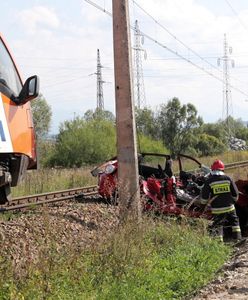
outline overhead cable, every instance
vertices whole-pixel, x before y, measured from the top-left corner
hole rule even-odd
[[[247,27],[239,17],[237,12],[235,10],[231,5],[229,1],[227,0],[224,1],[228,4],[228,5],[234,14],[234,16],[235,14],[237,18],[242,27],[248,32],[248,28]]]
[[[142,35],[149,40],[153,42],[164,49],[180,58],[188,63],[201,70],[210,76],[214,78],[219,81],[219,82],[224,83],[223,79],[217,76],[211,72],[193,62],[189,59],[185,57],[176,51],[170,48],[162,43],[156,39],[152,37],[140,30],[140,34]],[[111,17],[112,17],[112,14],[104,8],[98,5],[94,2],[90,0],[83,0],[86,2],[90,4],[106,14]],[[248,97],[248,94],[244,92],[238,88],[234,86],[230,85],[231,88],[237,91],[247,97]],[[130,24],[130,28],[135,31],[135,27],[131,25]]]
[[[160,27],[164,30],[178,42],[182,45],[189,51],[190,51],[199,58],[203,61],[205,62],[212,67],[222,73],[217,67],[208,61],[203,57],[196,52],[196,51],[191,48],[178,38],[172,33],[163,25],[159,22],[149,13],[140,5],[134,0],[133,1],[133,3],[148,16]]]

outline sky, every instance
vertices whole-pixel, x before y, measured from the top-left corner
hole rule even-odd
[[[195,105],[199,114],[205,122],[214,122],[223,117],[223,73],[224,33],[229,47],[233,50],[228,55],[230,59],[229,68],[229,81],[231,86],[230,111],[234,118],[240,118],[248,122],[248,0],[129,0],[131,27],[138,20],[139,27],[144,36],[142,59],[145,99],[145,105],[154,110],[174,97],[178,97],[182,104],[191,103]],[[54,134],[58,133],[60,124],[66,120],[71,120],[77,116],[83,116],[87,110],[96,108],[97,102],[96,79],[97,49],[100,50],[102,69],[104,101],[104,108],[115,113],[114,75],[112,20],[110,16],[84,0],[8,0],[1,3],[0,30],[12,52],[24,80],[31,75],[38,75],[40,79],[40,90],[46,99],[52,110],[52,123],[50,132]],[[109,12],[112,12],[111,0],[92,0],[95,4]],[[134,45],[134,33],[131,28],[132,45]]]

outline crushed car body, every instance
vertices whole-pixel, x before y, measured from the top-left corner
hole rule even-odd
[[[144,211],[175,215],[186,215],[190,217],[203,217],[211,220],[211,212],[200,204],[199,197],[201,189],[212,170],[193,157],[188,155],[180,154],[172,160],[170,154],[146,153],[138,153],[140,189],[142,202]],[[90,171],[92,175],[98,177],[98,191],[100,196],[112,202],[116,202],[117,196],[118,174],[118,164],[117,157],[114,157]],[[240,193],[239,198],[236,204],[237,213],[240,219],[242,232],[247,231],[248,225],[248,181],[240,180],[236,182]]]

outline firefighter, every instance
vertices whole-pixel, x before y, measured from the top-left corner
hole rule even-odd
[[[238,190],[236,185],[230,177],[224,174],[224,163],[220,160],[215,160],[211,167],[211,172],[202,189],[201,196],[201,202],[202,204],[210,207],[213,218],[213,222],[209,229],[210,229],[210,234],[214,236],[222,241],[224,236],[223,226],[231,227],[232,235],[232,239],[236,241],[241,240],[241,232],[240,228],[239,221],[234,204],[238,198]]]

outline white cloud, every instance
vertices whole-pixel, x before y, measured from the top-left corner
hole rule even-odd
[[[16,27],[23,26],[22,34],[10,44],[15,47],[15,55],[26,59],[17,59],[26,77],[37,73],[41,79],[41,88],[48,102],[52,105],[54,125],[53,131],[57,131],[58,123],[68,118],[72,118],[75,112],[82,115],[87,109],[94,109],[96,105],[96,76],[87,76],[96,71],[96,50],[100,48],[102,65],[111,69],[103,68],[103,79],[112,83],[104,85],[105,108],[114,112],[114,106],[112,32],[112,21],[110,17],[84,2],[80,2],[78,6],[78,18],[77,23],[73,16],[66,19],[54,8],[43,6],[38,6],[20,11],[16,20]],[[237,16],[231,15],[219,15],[200,5],[194,0],[137,0],[148,12],[172,33],[200,55],[217,67],[217,57],[223,56],[223,36],[226,31],[229,43],[233,46],[233,53],[236,57],[236,69],[231,71],[231,83],[246,92],[247,85],[232,80],[232,76],[247,83],[246,74],[241,72],[248,64],[248,56],[239,55],[245,52],[248,47],[247,33],[238,21]],[[191,65],[179,59],[171,59],[177,57],[145,38],[144,47],[148,54],[148,60],[143,62],[144,75],[149,77],[145,77],[145,85],[147,104],[153,108],[172,97],[176,96],[184,103],[192,102],[206,121],[214,121],[222,116],[222,84],[218,81]],[[136,7],[132,7],[132,1],[130,1],[130,12],[133,24],[136,17],[139,21],[141,30],[210,72],[222,77],[219,71],[202,61],[173,38]],[[237,92],[233,92],[233,98],[235,117],[246,118],[244,96]],[[95,0],[100,5],[106,2],[106,10],[111,11],[110,0],[102,1]],[[248,10],[240,11],[240,18],[245,21],[248,17]],[[30,36],[26,36],[23,31],[33,35],[30,44]],[[151,60],[155,58],[167,58],[167,60]]]
[[[25,32],[32,34],[36,33],[37,30],[51,29],[55,29],[59,27],[59,20],[55,12],[47,7],[43,6],[37,6],[32,8],[23,10],[19,12],[17,16],[24,28]]]
[[[236,15],[217,15],[205,7],[201,6],[194,0],[161,0],[153,1],[139,0],[142,7],[180,40],[206,60],[210,62],[214,67],[212,67],[170,36],[166,31],[156,24],[147,16],[143,13],[138,14],[139,9],[136,9],[136,15],[140,16],[141,24],[141,30],[147,33],[162,43],[195,63],[199,66],[207,70],[214,75],[222,79],[222,75],[217,69],[217,58],[223,56],[223,41],[224,33],[227,33],[228,45],[232,45],[237,67],[244,65],[248,66],[248,57],[239,56],[240,51],[246,52],[248,45],[247,33],[239,22]],[[178,96],[182,102],[193,102],[204,119],[214,121],[222,116],[222,85],[219,81],[190,65],[178,60],[173,59],[167,60],[152,61],[149,63],[144,62],[144,70],[151,67],[158,74],[168,74],[163,78],[154,78],[156,81],[156,87],[161,86],[161,89],[155,88],[151,78],[145,78],[146,85],[150,88],[146,88],[147,98],[152,105],[166,99],[165,94],[169,97]],[[148,49],[148,57],[152,58],[156,57],[173,58],[172,54],[158,46],[154,46],[151,42],[146,40],[144,47]],[[233,110],[236,118],[239,114],[243,119],[247,118],[244,111],[239,108],[244,106],[245,96],[237,92],[233,91]],[[245,78],[238,70],[230,70],[231,75],[230,80],[231,84],[247,93],[247,85],[242,85],[240,81],[234,81],[233,76],[244,82]],[[246,18],[246,11],[241,11],[239,17]],[[222,66],[218,69],[222,72]]]

